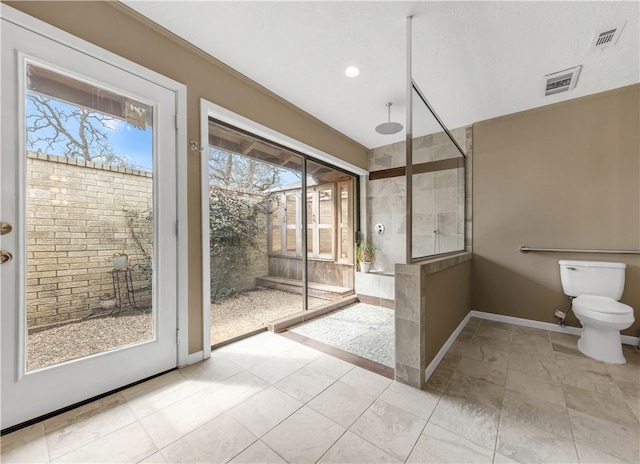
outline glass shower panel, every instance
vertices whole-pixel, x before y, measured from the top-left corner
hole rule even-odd
[[[464,249],[465,198],[464,179],[464,158],[414,88],[413,94],[412,209],[412,258],[415,259],[462,250]]]

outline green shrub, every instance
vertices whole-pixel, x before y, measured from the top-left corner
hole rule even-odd
[[[253,194],[238,190],[215,186],[211,186],[209,204],[210,254],[210,270],[211,296],[212,302],[217,302],[230,295],[238,292],[237,283],[242,277],[244,269],[247,265],[253,250],[261,251],[256,238],[266,232],[266,218],[269,213],[272,196],[268,194]]]

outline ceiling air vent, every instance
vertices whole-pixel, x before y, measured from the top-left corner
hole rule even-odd
[[[617,42],[624,27],[627,23],[623,23],[623,24],[616,27],[607,28],[595,33],[592,41],[590,47],[590,51],[599,50],[614,46]]]
[[[574,89],[577,83],[578,77],[582,67],[581,65],[544,76],[544,84],[545,96],[553,95]]]

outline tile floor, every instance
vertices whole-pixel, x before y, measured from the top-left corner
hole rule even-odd
[[[639,462],[640,354],[626,346],[627,366],[606,365],[583,357],[575,350],[575,337],[472,318],[423,391],[413,389],[275,334],[264,333],[214,351],[210,360],[165,375],[6,436],[2,438],[2,462],[123,462],[280,463],[471,462],[501,463],[554,462]]]

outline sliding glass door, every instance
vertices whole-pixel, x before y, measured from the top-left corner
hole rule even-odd
[[[282,317],[330,304],[353,293],[354,269],[353,243],[354,231],[354,176],[307,158],[302,154],[210,118],[208,151],[209,161],[209,238],[211,302],[211,344],[215,345],[264,328],[266,324]]]
[[[270,321],[301,311],[304,307],[301,281],[301,229],[296,219],[301,208],[302,157],[276,147],[250,135],[226,126],[212,122],[209,126],[209,211],[211,307],[211,344],[215,345],[262,328]]]

